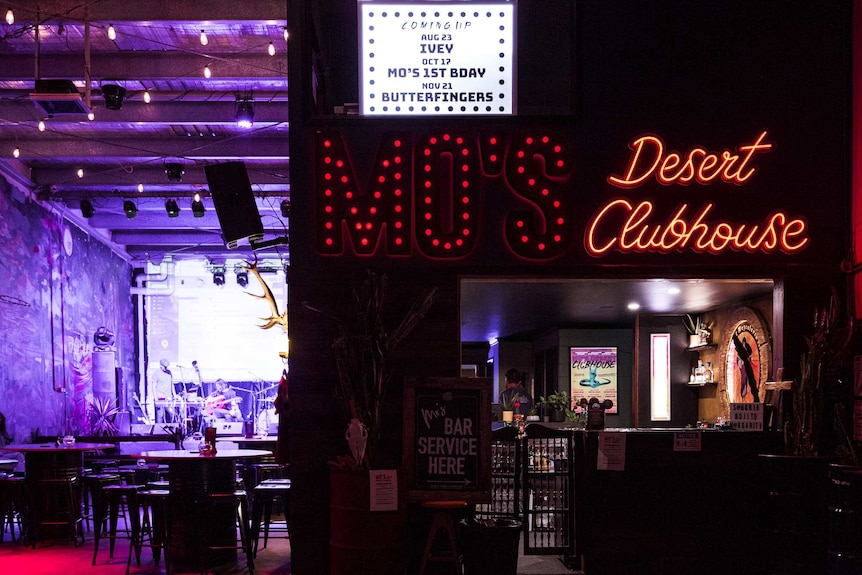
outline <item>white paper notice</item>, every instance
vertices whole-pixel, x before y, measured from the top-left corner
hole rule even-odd
[[[369,470],[370,500],[370,511],[390,511],[398,509],[398,493],[397,470]]]
[[[626,436],[624,433],[610,432],[600,432],[598,445],[597,466],[597,470],[610,470],[621,471],[625,469]]]

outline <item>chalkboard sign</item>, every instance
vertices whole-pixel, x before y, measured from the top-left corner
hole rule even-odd
[[[435,500],[456,499],[476,503],[490,501],[490,467],[491,396],[492,380],[485,378],[407,378],[405,382],[403,440],[403,474],[409,500]]]

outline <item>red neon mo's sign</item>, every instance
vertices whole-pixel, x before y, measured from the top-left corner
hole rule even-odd
[[[360,185],[346,145],[337,130],[318,132],[315,141],[314,181],[317,252],[326,255],[345,255],[348,244],[358,256],[370,256],[382,249],[389,256],[412,256],[417,250],[429,259],[456,260],[470,255],[487,223],[481,202],[495,201],[491,194],[507,193],[526,205],[525,209],[505,213],[500,240],[514,255],[529,260],[540,261],[558,257],[570,248],[576,225],[572,217],[576,200],[570,179],[573,166],[572,146],[559,136],[538,134],[513,135],[486,130],[473,138],[455,131],[437,130],[415,140],[410,132],[384,134],[366,185]],[[710,217],[716,205],[710,201],[697,208],[681,203],[668,218],[657,222],[653,202],[615,198],[600,206],[587,221],[583,242],[587,253],[597,257],[610,253],[686,251],[716,253],[728,251],[797,253],[809,243],[806,220],[776,210],[758,223],[734,223]],[[719,182],[742,186],[756,175],[755,157],[772,149],[764,130],[752,143],[739,146],[737,151],[712,152],[696,146],[684,154],[666,150],[662,140],[652,135],[639,136],[630,145],[632,154],[622,175],[610,175],[607,182],[621,189],[635,189],[653,179],[664,186]]]

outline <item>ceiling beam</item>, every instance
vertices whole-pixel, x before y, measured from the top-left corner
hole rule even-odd
[[[192,137],[176,137],[172,139],[158,139],[142,135],[136,139],[105,138],[97,141],[80,136],[63,137],[0,139],[0,154],[15,147],[19,148],[22,160],[38,163],[43,160],[54,162],[89,164],[95,160],[101,164],[115,161],[117,165],[128,162],[128,158],[156,162],[161,168],[161,158],[185,159],[189,161],[225,161],[253,159],[284,163],[286,170],[289,163],[289,142],[287,137],[275,138],[266,135],[227,139]]]
[[[234,54],[192,54],[176,51],[148,51],[139,53],[119,52],[109,54],[95,53],[91,55],[91,85],[94,92],[100,88],[99,82],[109,83],[109,79],[119,80],[118,84],[128,89],[140,89],[140,83],[173,80],[180,81],[187,77],[192,77],[206,83],[202,76],[204,67],[209,65],[212,76],[208,81],[215,85],[228,79],[241,85],[243,81],[268,78],[283,79],[286,88],[287,81],[287,59],[256,53]],[[52,79],[83,80],[85,65],[83,53],[50,53],[40,55],[39,76],[42,80]],[[22,82],[22,86],[31,90],[35,82],[34,69],[35,56],[31,54],[3,54],[3,81]],[[122,80],[128,80],[134,84],[126,87]]]
[[[105,1],[101,2],[81,2],[81,0],[41,0],[37,3],[29,0],[8,0],[4,6],[14,8],[17,23],[34,23],[37,6],[41,20],[55,21],[72,20],[114,22],[128,21],[151,22],[182,21],[215,23],[220,22],[259,21],[264,20],[287,21],[287,2],[283,0],[245,0],[234,2],[225,2],[221,0],[201,0],[174,2],[159,0],[136,0],[132,2]]]
[[[133,94],[137,101],[126,99],[121,110],[109,110],[103,107],[101,98],[94,98],[93,102],[97,125],[107,130],[111,129],[110,123],[125,124],[134,123],[138,125],[236,125],[236,113],[237,103],[232,93],[230,100],[210,101],[185,101],[185,97],[176,93],[177,98],[183,97],[184,101],[154,101],[148,105],[142,102],[138,94]],[[0,100],[0,117],[7,123],[35,123],[44,118],[44,114],[29,99],[15,100]],[[286,123],[289,117],[287,100],[275,101],[252,100],[254,112],[254,127],[263,127],[269,124]],[[60,129],[69,124],[79,126],[82,122],[91,125],[83,114],[56,115],[46,122],[49,129]]]
[[[50,167],[32,167],[31,172],[31,180],[38,186],[60,186],[67,185],[71,187],[106,186],[135,186],[139,183],[146,185],[151,183],[169,185],[163,165],[160,161],[158,164],[135,165],[129,172],[130,165],[119,166],[115,168],[107,168],[100,170],[95,167],[85,171],[83,179],[74,175],[76,170]],[[253,165],[246,163],[253,190],[257,184],[289,184],[289,177],[272,174],[273,168],[256,169]],[[202,166],[186,165],[182,181],[183,185],[196,185],[207,186],[208,182]],[[285,162],[285,175],[289,164]]]

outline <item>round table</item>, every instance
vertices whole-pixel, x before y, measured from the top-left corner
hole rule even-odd
[[[204,567],[209,568],[237,560],[236,548],[231,547],[236,541],[235,506],[226,501],[221,505],[207,507],[207,514],[212,520],[202,525],[200,509],[208,494],[234,493],[236,489],[236,460],[249,459],[271,455],[272,451],[249,449],[222,449],[212,456],[201,455],[198,451],[176,450],[145,451],[132,455],[135,457],[166,462],[169,469],[170,508],[172,535],[171,560],[179,570],[190,568],[194,570],[199,568],[201,550],[204,544],[230,547],[209,552],[204,562]]]

